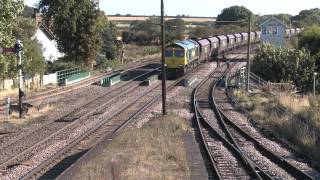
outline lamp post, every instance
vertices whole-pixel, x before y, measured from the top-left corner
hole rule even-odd
[[[314,72],[313,77],[313,94],[315,97],[316,93],[316,76],[319,74],[316,72]]]
[[[162,107],[163,115],[165,115],[167,114],[166,109],[166,75],[165,58],[165,31],[164,14],[164,4],[163,0],[161,0],[161,34],[161,43],[162,65]]]

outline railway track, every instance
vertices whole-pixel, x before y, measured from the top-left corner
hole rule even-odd
[[[114,110],[108,108],[108,112],[102,112],[104,111],[94,113],[85,119],[91,119],[91,122],[87,120],[82,122],[72,123],[76,126],[69,125],[40,142],[29,148],[27,150],[12,158],[5,165],[7,168],[7,176],[11,177],[11,173],[15,177],[22,177],[26,179],[39,178],[44,174],[46,174],[42,177],[52,176],[51,171],[47,174],[44,173],[54,166],[66,157],[84,153],[93,146],[101,139],[107,135],[112,136],[124,127],[136,116],[156,101],[161,97],[159,84],[153,87],[144,91],[140,90],[138,92],[134,97],[130,98],[130,102],[127,102],[121,106],[117,106]],[[172,88],[183,80],[184,76],[176,81],[168,83],[168,89]],[[72,139],[67,139],[68,136],[74,136],[75,129],[80,128],[79,132]],[[54,149],[50,152],[46,152],[44,148],[50,146]],[[36,157],[43,153],[47,157]],[[85,124],[85,128],[80,126]],[[115,113],[109,114],[110,111]],[[58,169],[61,169],[60,165]],[[52,173],[56,175],[58,173]]]
[[[235,144],[237,144],[238,149],[242,152],[242,154],[255,164],[259,168],[270,178],[273,179],[314,179],[302,170],[294,166],[285,159],[281,157],[267,148],[263,144],[263,139],[256,136],[252,136],[242,129],[245,129],[245,125],[236,125],[232,120],[227,114],[227,109],[217,105],[217,101],[224,101],[227,99],[221,99],[221,93],[216,93],[219,88],[214,89],[213,95],[213,100],[214,106],[221,117],[220,120],[220,124],[223,124],[225,131],[228,131],[229,140]],[[214,98],[215,97],[220,97],[218,98]]]
[[[24,103],[32,103],[36,101],[39,101],[44,99],[49,98],[68,93],[69,92],[83,88],[88,86],[94,83],[99,81],[102,77],[110,75],[116,71],[111,72],[99,74],[95,76],[77,83],[71,85],[65,86],[60,87],[49,90],[47,90],[43,92],[30,94],[29,96],[24,99]],[[152,61],[146,60],[148,61],[143,61],[140,63],[128,66],[121,69],[117,69],[116,72],[126,72],[143,66],[152,63],[157,63],[158,61],[159,60]],[[0,109],[5,107],[5,106],[2,102],[0,105]],[[13,99],[12,104],[17,103],[17,99]]]
[[[243,134],[242,128],[240,127],[233,126],[232,121],[227,118],[224,113],[228,112],[227,108],[223,113],[216,104],[215,94],[215,90],[221,88],[217,86],[220,81],[219,81],[228,70],[224,71],[224,72],[218,71],[213,75],[202,82],[197,88],[194,93],[194,106],[196,114],[196,118],[202,139],[209,158],[211,160],[212,168],[217,179],[312,179],[312,177],[290,164],[280,157],[263,147],[263,145],[259,143],[259,139],[255,139],[254,137],[249,138],[247,134]]]
[[[262,152],[262,155],[274,160],[274,162],[278,164],[282,164],[283,168],[294,176],[300,179],[320,179],[320,173],[317,169],[313,168],[314,166],[311,159],[308,157],[298,148],[283,139],[276,136],[266,127],[261,127],[256,121],[252,119],[248,112],[246,110],[240,109],[240,111],[245,113],[240,115],[236,110],[240,106],[228,88],[228,90],[218,88],[215,93],[215,97],[219,97],[217,102],[220,112],[222,112],[224,117],[229,125],[231,129],[237,137],[247,139],[248,144],[240,144],[246,148],[251,147],[256,149]],[[255,154],[248,152],[254,159]],[[236,111],[233,112],[229,109],[233,109]]]
[[[76,139],[72,141],[69,145],[60,150],[49,159],[43,162],[39,165],[34,168],[20,179],[32,179],[36,178],[43,179],[52,179],[57,177],[64,170],[60,170],[65,169],[75,161],[70,162],[67,158],[65,162],[61,162],[65,157],[69,157],[76,154],[80,154],[84,151],[87,151],[96,145],[104,139],[111,141],[114,136],[122,130],[137,116],[144,111],[161,98],[161,84],[158,84],[151,90],[142,93],[127,105],[112,115],[107,119],[102,120],[93,127],[88,131],[80,136]],[[167,89],[169,91],[182,81],[185,78],[183,77],[175,81],[169,83]],[[59,167],[57,168],[53,168],[58,162],[60,162]],[[66,167],[65,168],[61,168],[61,164]],[[51,167],[52,169],[50,171],[48,171]]]
[[[204,79],[196,89],[194,93],[194,105],[197,123],[199,128],[201,137],[204,144],[213,169],[213,174],[215,174],[215,178],[222,179],[259,179],[261,178],[257,171],[253,168],[246,158],[242,156],[240,152],[227,140],[225,140],[221,134],[221,131],[215,131],[216,128],[211,128],[218,125],[216,123],[217,119],[214,113],[210,99],[211,91],[212,87],[233,67],[228,67],[224,66],[214,72],[206,79]]]
[[[85,104],[75,109],[68,113],[50,120],[44,124],[23,135],[16,138],[1,146],[0,147],[0,169],[5,169],[11,164],[15,164],[14,160],[16,156],[33,147],[39,142],[43,141],[47,137],[59,133],[65,129],[75,124],[79,123],[79,120],[84,120],[89,117],[102,111],[106,108],[111,108],[121,98],[129,93],[134,91],[138,92],[144,87],[140,87],[140,82],[136,81],[138,79],[152,74],[159,69],[154,69],[137,76],[131,80],[125,83],[114,88],[111,92],[109,91],[89,101]]]

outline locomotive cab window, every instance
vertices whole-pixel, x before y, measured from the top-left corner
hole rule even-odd
[[[184,50],[176,50],[175,52],[175,56],[178,57],[184,57],[185,54]]]
[[[173,57],[173,51],[171,50],[166,50],[165,53],[165,57]]]

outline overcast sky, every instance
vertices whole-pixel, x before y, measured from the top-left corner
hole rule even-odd
[[[168,15],[175,15],[182,14],[194,16],[201,16],[216,17],[222,10],[224,8],[234,5],[242,5],[246,7],[251,10],[255,14],[259,14],[263,15],[268,14],[287,13],[293,15],[297,15],[301,10],[315,8],[320,8],[320,0],[305,0],[296,2],[293,0],[226,0],[164,0],[165,4],[165,13]],[[160,0],[100,0],[100,8],[105,11],[109,15],[119,14],[146,15],[160,15]],[[25,3],[30,6],[34,5],[38,0],[25,0]]]

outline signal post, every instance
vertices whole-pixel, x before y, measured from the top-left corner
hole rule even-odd
[[[19,86],[19,100],[18,104],[19,108],[19,118],[22,118],[23,111],[22,104],[22,99],[24,95],[23,88],[22,64],[22,57],[23,45],[21,41],[19,40],[17,40],[16,43],[13,48],[6,48],[0,47],[0,54],[2,54],[15,53],[17,58],[18,63],[17,70],[18,68]]]

